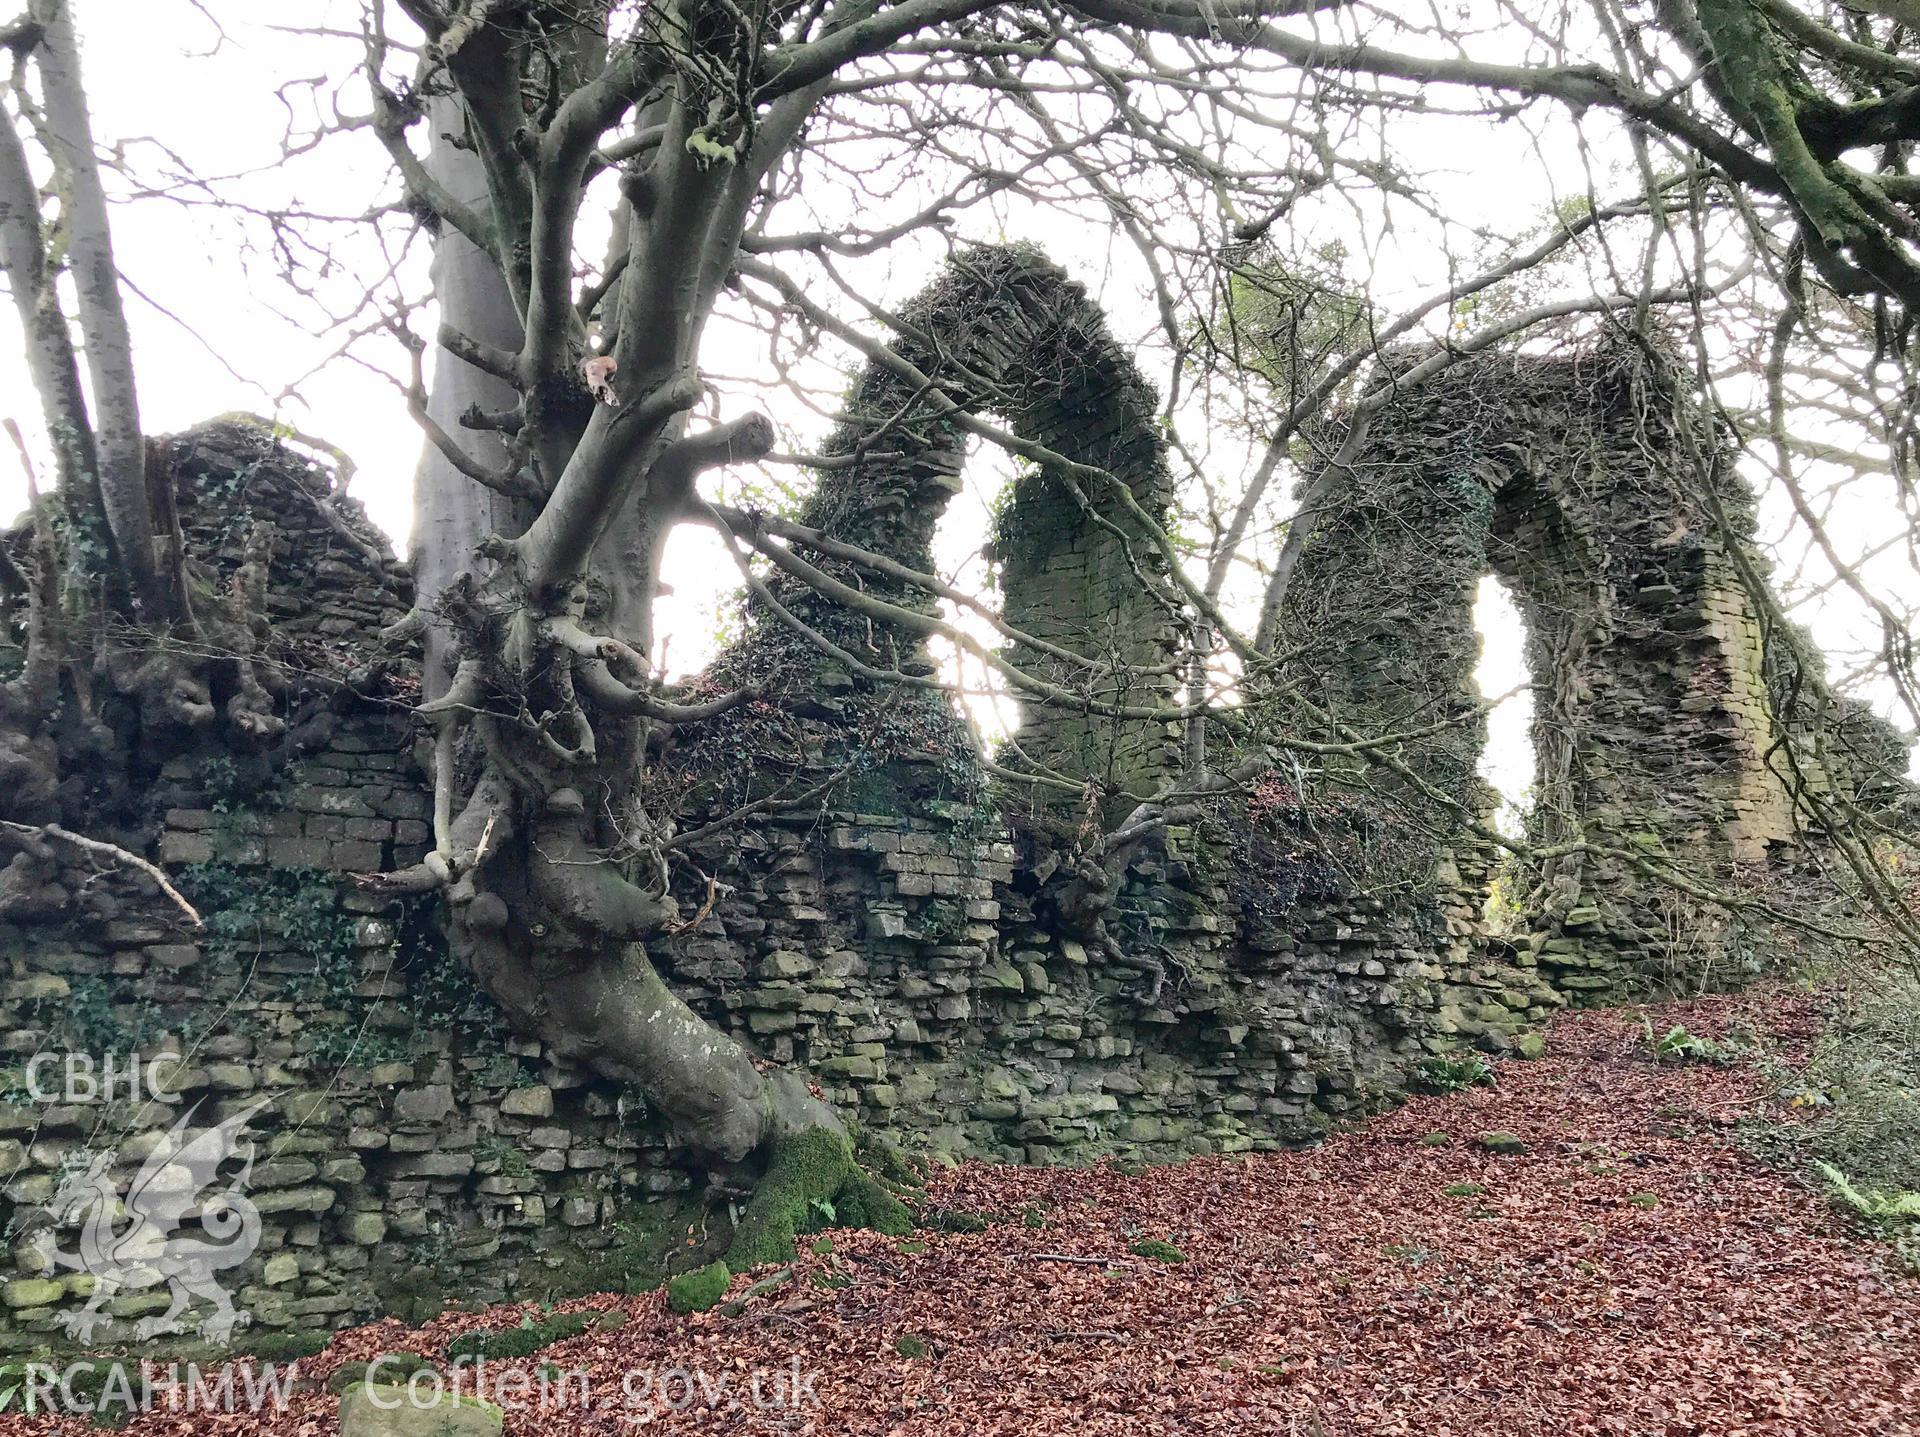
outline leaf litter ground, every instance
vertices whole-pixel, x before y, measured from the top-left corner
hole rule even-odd
[[[621,1310],[625,1325],[598,1327],[519,1362],[488,1362],[484,1382],[510,1395],[508,1437],[555,1433],[1074,1434],[1416,1434],[1420,1437],[1920,1433],[1920,1282],[1811,1191],[1731,1145],[1738,1122],[1779,1114],[1752,1066],[1655,1063],[1638,1012],[1572,1014],[1555,1024],[1545,1059],[1499,1062],[1497,1086],[1412,1101],[1305,1152],[1194,1160],[1141,1173],[965,1165],[934,1178],[936,1203],[997,1219],[986,1231],[896,1238],[844,1231],[798,1258],[793,1279],[731,1315],[673,1316],[660,1293],[564,1305]],[[138,1436],[332,1437],[338,1404],[324,1384],[343,1364],[401,1350],[437,1358],[460,1332],[516,1326],[532,1307],[499,1307],[410,1328],[388,1321],[346,1332],[300,1368],[306,1390],[267,1414],[150,1411],[125,1429]],[[1809,1036],[1811,1004],[1774,993],[1668,1005],[1651,1019],[1713,1036],[1744,1020],[1791,1043]],[[0,1416],[0,1437],[92,1431],[75,1420]],[[1524,1152],[1491,1153],[1476,1139],[1495,1130],[1520,1138]],[[1186,1261],[1134,1253],[1145,1240],[1173,1244]]]

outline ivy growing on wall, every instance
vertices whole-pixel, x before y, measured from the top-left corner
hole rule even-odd
[[[302,1037],[310,1060],[323,1066],[366,1065],[409,1058],[429,1049],[438,1034],[452,1033],[468,1050],[501,1053],[506,1031],[496,1006],[440,942],[430,897],[400,899],[378,920],[391,926],[393,937],[384,948],[361,945],[358,918],[341,906],[339,876],[322,869],[293,867],[272,869],[215,860],[183,868],[179,885],[206,917],[204,947],[220,971],[249,973],[266,953],[292,954],[300,963],[277,980],[285,997],[317,1011]],[[398,1000],[361,996],[369,981],[390,975],[402,981],[406,996]]]

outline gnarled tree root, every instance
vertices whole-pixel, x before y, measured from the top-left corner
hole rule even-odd
[[[801,1233],[822,1225],[861,1227],[896,1236],[913,1231],[913,1216],[906,1206],[857,1163],[850,1137],[838,1126],[813,1125],[774,1140],[768,1166],[738,1222],[725,1258],[671,1280],[668,1286],[669,1305],[676,1312],[703,1311],[721,1302],[733,1275],[771,1264],[791,1262]]]

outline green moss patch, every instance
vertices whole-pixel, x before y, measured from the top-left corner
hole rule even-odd
[[[669,1307],[675,1312],[683,1314],[708,1310],[719,1302],[731,1281],[732,1273],[726,1261],[716,1261],[706,1266],[671,1279],[667,1285]]]
[[[439,1279],[425,1265],[404,1263],[385,1256],[376,1258],[371,1272],[374,1293],[381,1313],[393,1316],[410,1325],[418,1325],[435,1320],[446,1310],[446,1298]]]
[[[286,1332],[268,1332],[250,1336],[239,1345],[241,1352],[262,1362],[287,1363],[310,1357],[324,1350],[330,1344],[332,1333],[324,1331],[290,1331]]]
[[[798,1235],[821,1220],[838,1220],[836,1198],[854,1166],[851,1145],[844,1135],[822,1128],[811,1128],[783,1139],[777,1144],[771,1163],[734,1232],[727,1254],[727,1267],[741,1271],[792,1259]]]
[[[450,1342],[447,1351],[450,1359],[510,1359],[529,1356],[555,1343],[582,1334],[599,1314],[591,1312],[573,1312],[540,1319],[526,1318],[519,1327],[497,1330],[482,1329],[464,1334]]]
[[[912,1216],[902,1202],[856,1164],[850,1140],[842,1133],[816,1126],[792,1135],[777,1143],[771,1162],[734,1232],[726,1257],[727,1268],[737,1272],[792,1259],[799,1234],[826,1224],[868,1228],[893,1236],[912,1231]]]
[[[856,1167],[848,1177],[834,1200],[837,1223],[842,1226],[863,1228],[891,1236],[904,1236],[914,1230],[913,1215],[903,1202],[868,1173]]]
[[[1153,1261],[1176,1265],[1185,1263],[1186,1257],[1182,1250],[1171,1243],[1155,1239],[1142,1239],[1131,1244],[1130,1251],[1135,1255]]]

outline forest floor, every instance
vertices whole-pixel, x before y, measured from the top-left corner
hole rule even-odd
[[[1459,1434],[1791,1434],[1920,1433],[1920,1281],[1800,1180],[1753,1159],[1734,1139],[1743,1122],[1787,1120],[1755,1065],[1656,1061],[1637,1010],[1569,1015],[1554,1026],[1546,1058],[1497,1063],[1497,1084],[1413,1101],[1307,1151],[1188,1162],[1139,1174],[965,1165],[934,1179],[938,1203],[1001,1219],[983,1231],[898,1238],[840,1231],[797,1262],[793,1279],[734,1314],[672,1315],[660,1293],[571,1303],[626,1314],[520,1361],[486,1363],[486,1385],[508,1398],[507,1433],[1056,1434]],[[442,1359],[448,1339],[477,1327],[510,1328],[535,1309],[497,1308],[409,1329],[393,1321],[352,1330],[299,1366],[307,1390],[266,1415],[144,1414],[126,1430],[144,1437],[215,1433],[326,1437],[339,1429],[326,1379],[345,1363],[403,1350]],[[1750,1021],[1790,1049],[1812,1035],[1814,1005],[1774,993],[1662,1006],[1650,1021],[1711,1035]],[[90,1431],[70,1419],[0,1417],[0,1435]],[[1147,1239],[1173,1244],[1185,1261],[1135,1252]],[[1495,1153],[1478,1140],[1497,1131],[1525,1148]],[[565,1409],[539,1410],[542,1374]]]

